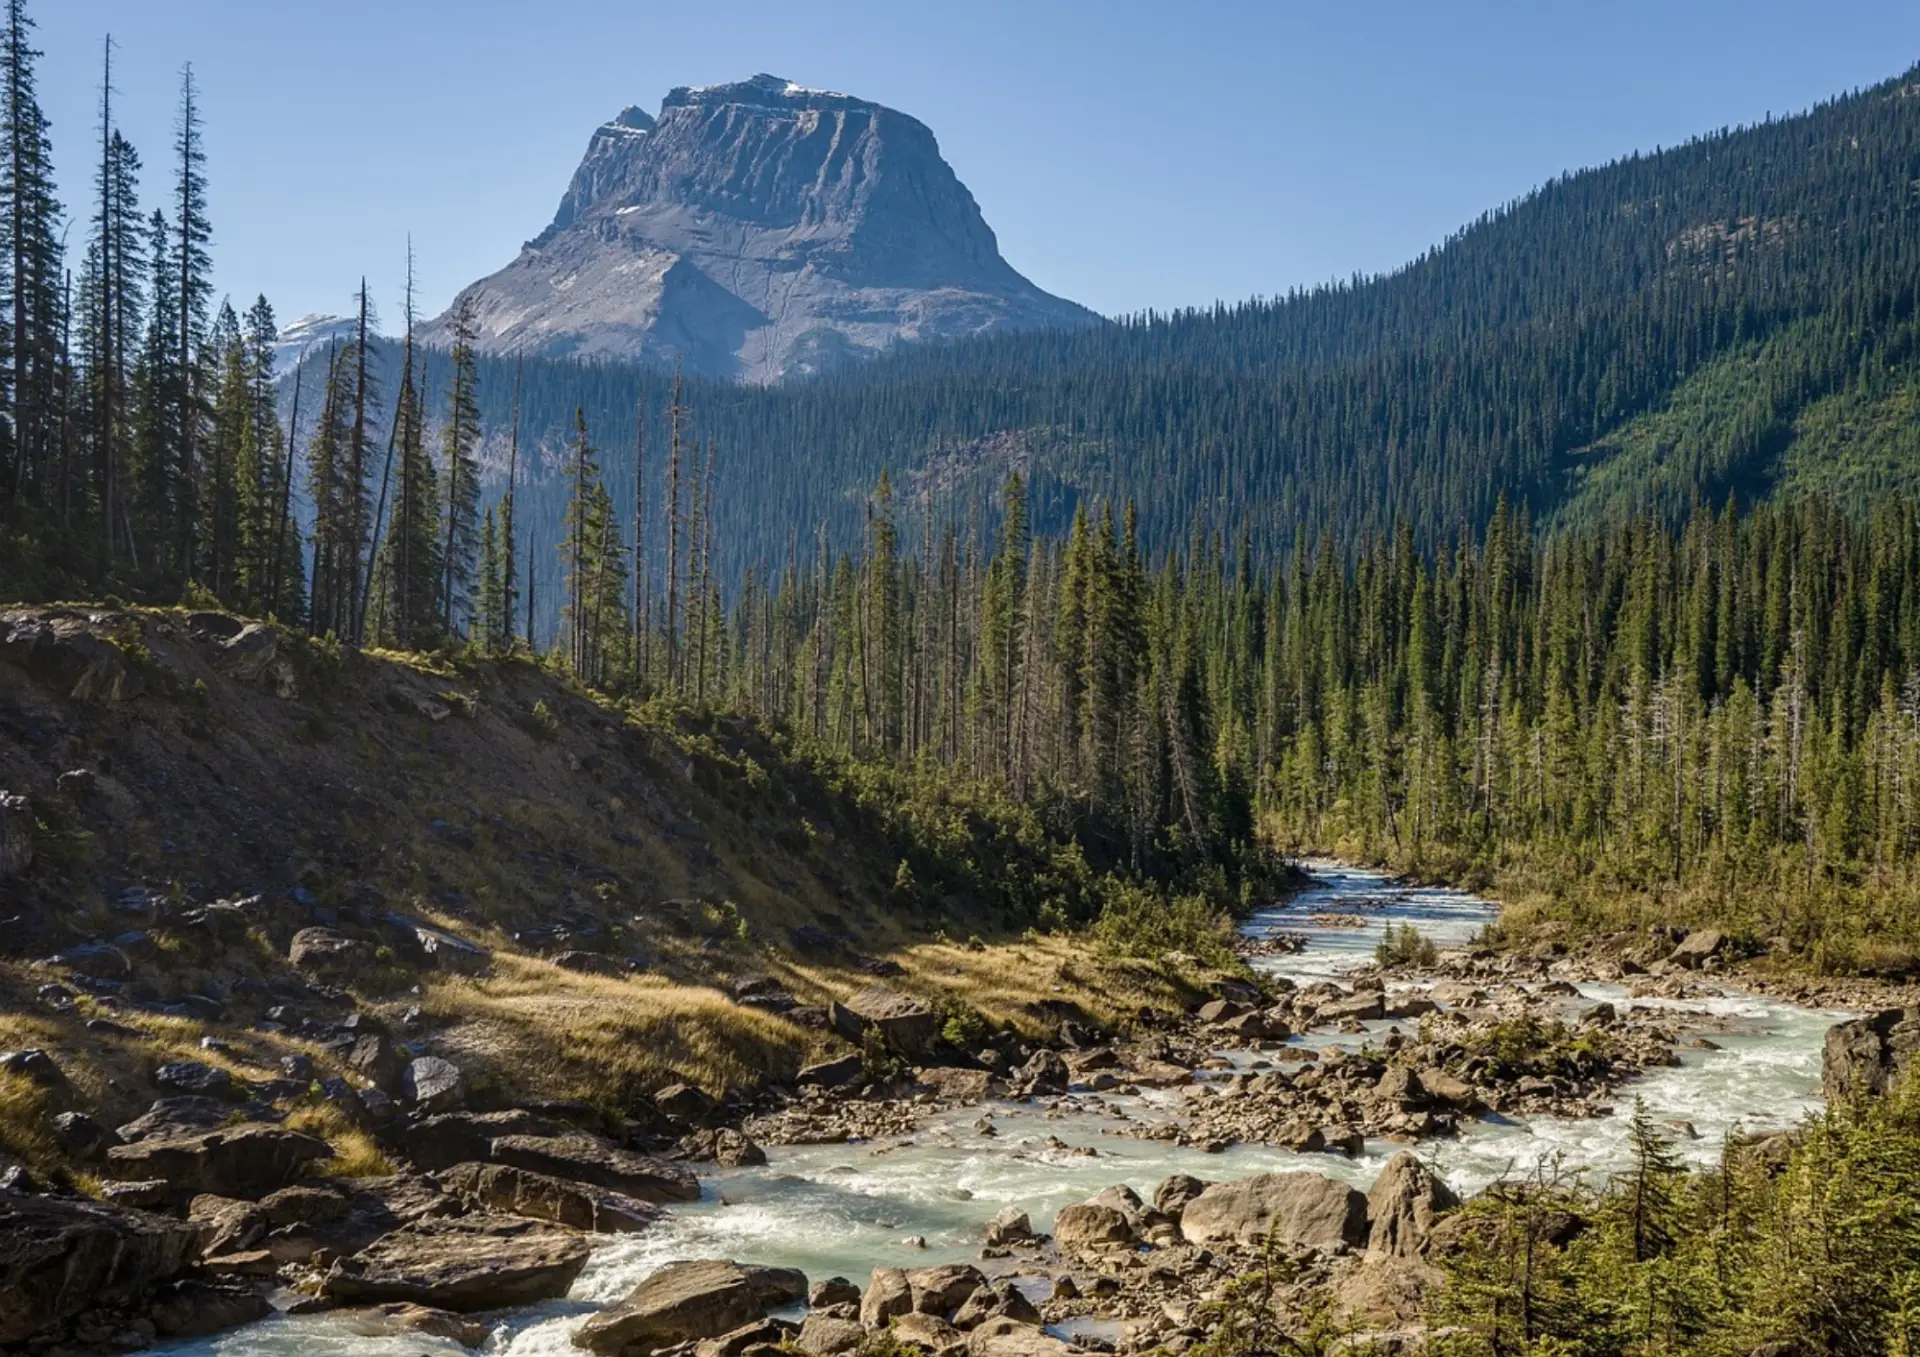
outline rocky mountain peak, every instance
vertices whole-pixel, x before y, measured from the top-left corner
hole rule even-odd
[[[898,340],[1050,325],[1095,324],[1093,314],[1038,289],[1006,263],[977,203],[941,155],[933,133],[920,121],[880,104],[763,73],[734,83],[674,88],[654,116],[633,105],[596,129],[550,225],[507,268],[466,290],[480,317],[483,347],[602,357],[680,358],[691,371],[765,381],[881,350]]]

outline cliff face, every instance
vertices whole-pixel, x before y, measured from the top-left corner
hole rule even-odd
[[[1045,326],[1078,327],[1099,323],[1090,311],[1038,289],[1005,262],[976,202],[941,156],[932,132],[917,120],[881,105],[763,75],[735,84],[674,89],[656,117],[631,107],[596,131],[552,222],[508,267],[462,292],[476,310],[482,347],[493,351],[682,361],[691,372],[766,382],[879,351],[896,341]],[[449,338],[449,316],[427,330],[434,343]]]

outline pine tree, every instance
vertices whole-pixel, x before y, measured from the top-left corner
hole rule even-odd
[[[195,579],[200,564],[198,555],[199,447],[207,414],[205,394],[209,376],[203,369],[203,348],[212,293],[206,197],[205,156],[202,140],[197,88],[191,64],[183,66],[175,145],[176,175],[173,201],[174,299],[177,303],[174,362],[177,379],[174,393],[177,403],[174,430],[177,440],[179,571],[183,579]]]
[[[5,233],[7,251],[5,280],[8,296],[4,387],[0,392],[10,427],[0,468],[0,502],[10,503],[28,494],[43,499],[56,431],[56,378],[60,356],[63,271],[48,126],[37,99],[35,64],[41,52],[31,46],[32,21],[24,0],[7,0],[5,32],[0,42],[0,184],[0,231]]]
[[[480,486],[476,453],[481,431],[474,350],[477,322],[471,298],[464,295],[456,301],[452,319],[452,374],[445,421],[442,428],[443,450],[442,461],[447,484],[441,564],[443,576],[440,615],[441,631],[450,639],[467,633],[474,583],[477,520]]]

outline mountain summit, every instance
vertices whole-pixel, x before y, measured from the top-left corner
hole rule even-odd
[[[879,352],[898,340],[1098,323],[1093,312],[1036,288],[1001,257],[994,234],[924,123],[879,104],[762,74],[733,84],[674,88],[655,117],[633,106],[596,130],[551,223],[509,266],[465,289],[478,314],[482,347],[494,352],[682,360],[692,372],[764,382]],[[429,326],[429,338],[447,340],[448,316]]]

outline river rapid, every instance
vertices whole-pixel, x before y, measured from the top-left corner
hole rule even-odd
[[[596,1252],[569,1299],[501,1316],[484,1351],[516,1357],[577,1353],[568,1336],[586,1312],[620,1298],[661,1263],[677,1258],[718,1257],[801,1268],[812,1281],[839,1274],[861,1284],[874,1265],[912,1266],[976,1259],[985,1223],[1005,1205],[1018,1205],[1045,1231],[1059,1208],[1122,1182],[1149,1196],[1156,1182],[1177,1171],[1219,1182],[1265,1171],[1307,1169],[1367,1187],[1400,1145],[1371,1140],[1357,1159],[1240,1145],[1217,1154],[1113,1134],[1133,1119],[1164,1120],[1181,1104],[1178,1090],[1063,1097],[1054,1108],[1003,1102],[937,1116],[910,1136],[878,1142],[768,1148],[767,1165],[706,1176],[700,1202],[678,1208],[650,1232],[614,1237]],[[1624,1165],[1627,1111],[1638,1093],[1660,1121],[1692,1126],[1676,1148],[1699,1164],[1715,1159],[1725,1132],[1787,1127],[1818,1107],[1821,1049],[1827,1027],[1848,1016],[1730,990],[1725,997],[1687,1001],[1628,1000],[1624,986],[1583,983],[1580,997],[1542,1001],[1564,1010],[1600,1000],[1675,1010],[1683,1032],[1692,1013],[1718,1049],[1682,1049],[1678,1066],[1650,1071],[1620,1093],[1620,1115],[1591,1119],[1489,1117],[1417,1149],[1464,1197],[1504,1174],[1525,1173],[1546,1156],[1599,1179]],[[1300,933],[1307,944],[1296,953],[1256,958],[1253,966],[1306,984],[1367,963],[1385,927],[1409,922],[1442,948],[1468,943],[1496,914],[1494,904],[1463,891],[1399,885],[1375,872],[1334,863],[1312,863],[1315,886],[1246,922],[1248,931]],[[445,1339],[366,1336],[346,1316],[277,1318],[214,1338],[167,1347],[169,1353],[235,1357],[392,1357],[463,1349]],[[1368,1023],[1369,1034],[1307,1035],[1294,1042],[1319,1047],[1376,1040],[1392,1023]],[[995,1133],[977,1128],[985,1113]],[[1353,916],[1337,923],[1312,916]]]

